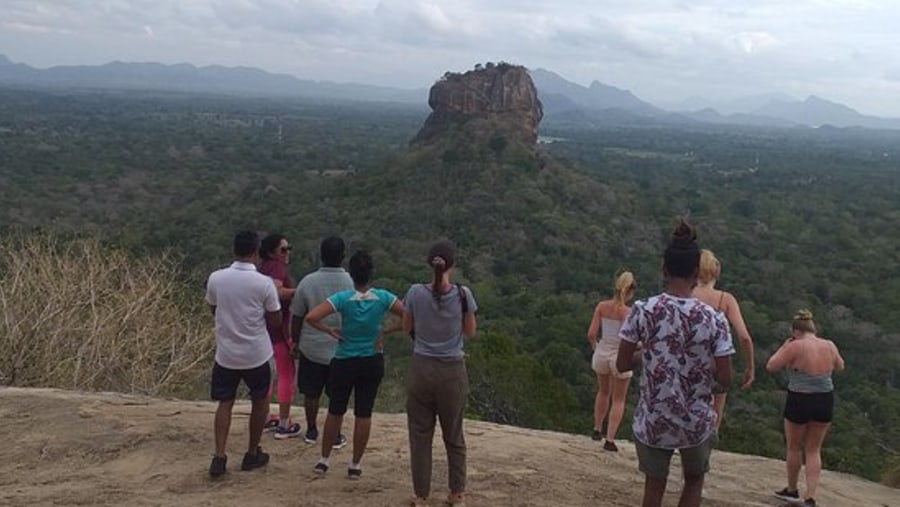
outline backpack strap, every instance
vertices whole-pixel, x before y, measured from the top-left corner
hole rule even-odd
[[[462,311],[463,317],[465,317],[465,314],[469,312],[469,307],[466,292],[461,284],[457,283],[456,282],[456,286],[459,292]]]

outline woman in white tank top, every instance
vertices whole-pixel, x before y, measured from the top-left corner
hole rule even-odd
[[[587,334],[587,338],[594,352],[592,358],[592,368],[597,375],[598,389],[595,400],[594,413],[595,420],[592,438],[599,441],[603,436],[602,429],[603,421],[609,415],[603,449],[616,452],[615,436],[623,418],[625,401],[632,372],[621,373],[617,370],[616,365],[620,340],[619,331],[630,309],[628,302],[634,297],[635,283],[633,274],[627,271],[619,275],[615,283],[615,296],[611,299],[601,301],[596,307]],[[610,411],[610,397],[613,405]]]
[[[721,274],[721,267],[720,263],[711,250],[702,249],[698,277],[698,285],[693,291],[693,296],[718,311],[724,314],[738,338],[745,362],[745,368],[741,387],[745,390],[749,390],[755,379],[755,363],[753,342],[744,320],[737,300],[731,293],[715,289],[715,285]],[[723,386],[722,392],[716,392],[714,398],[714,406],[717,414],[716,429],[717,433],[723,420],[728,386]]]

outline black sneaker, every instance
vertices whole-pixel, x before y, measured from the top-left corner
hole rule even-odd
[[[340,449],[346,446],[348,442],[347,438],[342,434],[339,434],[335,441],[334,446],[333,444],[333,449],[336,450]]]
[[[603,449],[607,451],[616,452],[619,450],[615,442],[606,439],[603,445]]]
[[[256,453],[252,455],[248,453],[245,454],[240,468],[244,471],[248,471],[264,467],[268,464],[270,456],[263,451],[261,447],[257,447]]]
[[[362,469],[360,468],[356,468],[348,467],[347,475],[349,480],[357,480],[361,478],[362,473]]]
[[[273,438],[280,440],[294,438],[301,434],[301,428],[298,423],[294,423],[286,428],[279,426],[274,430]]]
[[[309,427],[306,433],[304,438],[304,442],[308,444],[316,444],[318,437],[318,431],[316,427]]]
[[[775,492],[775,496],[780,499],[790,502],[799,503],[800,499],[798,490],[790,491],[786,486],[784,489]]]
[[[227,457],[222,457],[214,456],[210,464],[209,469],[209,474],[212,478],[216,478],[220,477],[226,473],[226,469]]]
[[[600,431],[596,429],[594,429],[591,436],[592,440],[599,441],[602,439],[602,435]]]
[[[805,507],[816,507],[816,501],[812,498],[808,498],[801,504]]]
[[[314,467],[314,471],[316,474],[324,476],[327,472],[329,468],[329,466],[324,463],[318,462]]]

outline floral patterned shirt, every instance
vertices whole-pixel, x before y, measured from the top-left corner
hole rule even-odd
[[[620,332],[620,336],[624,341],[643,344],[643,362],[639,398],[633,422],[634,437],[645,445],[666,449],[677,449],[697,446],[707,439],[715,429],[716,414],[713,405],[715,358],[733,355],[735,351],[727,322],[722,314],[695,298],[679,298],[664,293],[634,304]]]

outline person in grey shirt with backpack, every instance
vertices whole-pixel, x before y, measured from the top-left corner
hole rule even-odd
[[[436,418],[440,423],[448,461],[449,489],[448,504],[459,504],[465,502],[466,480],[466,446],[463,428],[463,420],[468,394],[468,380],[463,351],[465,339],[473,337],[477,327],[475,314],[478,306],[469,288],[451,283],[450,278],[454,265],[455,247],[446,241],[431,246],[427,260],[434,273],[430,284],[415,284],[410,287],[404,301],[403,329],[412,336],[414,344],[412,364],[407,377],[407,412],[415,505],[427,505],[431,484],[432,460],[432,447]]]

